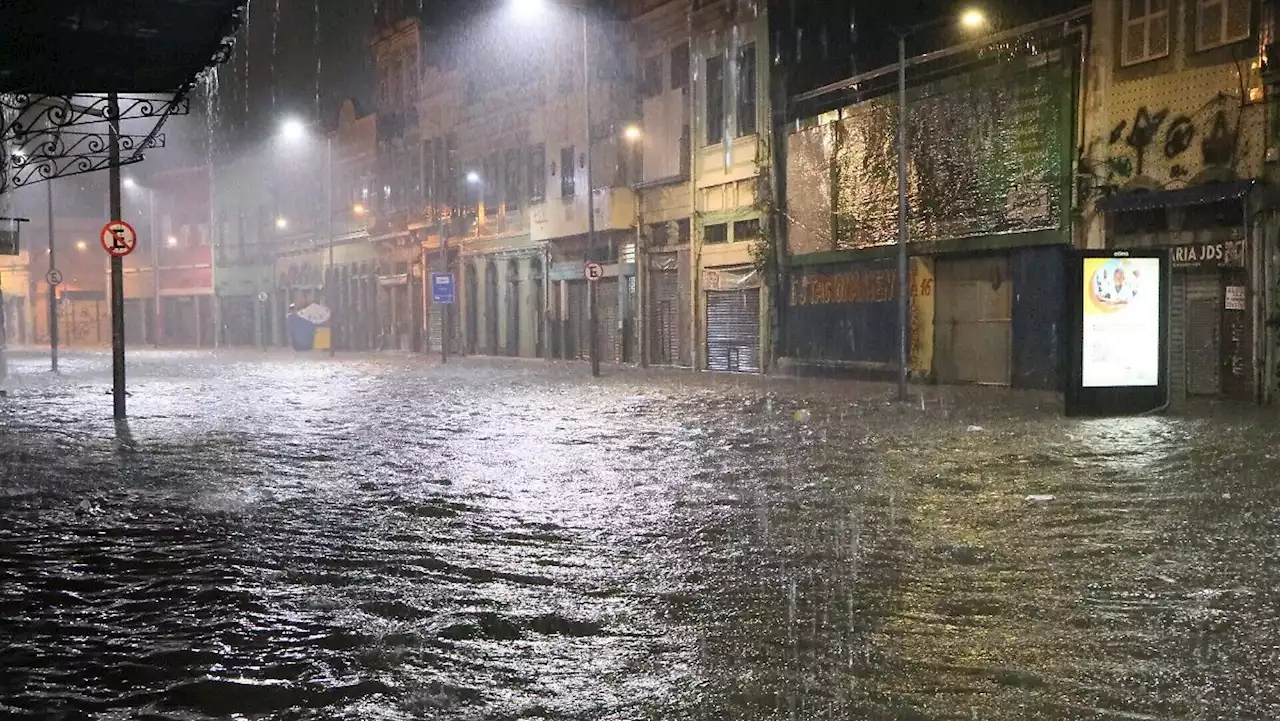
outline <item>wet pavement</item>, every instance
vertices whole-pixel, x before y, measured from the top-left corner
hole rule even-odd
[[[970,719],[1268,719],[1280,716],[1280,425],[1271,412],[1234,408],[1202,409],[1191,416],[1064,421],[1051,399],[989,391],[965,395],[928,391],[924,406],[890,407],[880,386],[617,370],[593,383],[581,365],[471,360],[442,367],[411,357],[337,359],[149,351],[132,356],[131,421],[121,428],[111,422],[107,355],[73,354],[55,379],[37,354],[18,354],[0,409],[0,717],[51,719]]]

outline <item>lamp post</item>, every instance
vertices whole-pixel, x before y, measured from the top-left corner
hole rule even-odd
[[[906,40],[916,32],[943,21],[934,20],[896,31],[898,39],[897,97],[898,103],[898,225],[897,254],[897,313],[899,328],[899,359],[897,393],[899,402],[906,402],[908,398],[909,353],[910,345],[908,231],[908,186],[907,177],[909,161],[906,90]],[[987,17],[978,9],[970,9],[961,14],[960,23],[965,30],[976,31],[986,26]]]
[[[586,142],[584,157],[586,168],[588,259],[595,260],[597,241],[593,187],[592,138],[591,125],[591,98],[589,28],[587,4],[584,0],[559,0],[559,4],[575,8],[579,13],[582,39],[583,117]],[[600,376],[599,332],[597,307],[598,295],[597,282],[588,280],[588,317],[591,372],[593,377]],[[512,5],[527,17],[545,8],[549,0],[508,0]]]
[[[334,318],[336,311],[334,299],[334,250],[333,219],[332,134],[325,133],[325,181],[324,198],[325,231],[327,248],[327,265],[324,284],[324,297],[330,313],[330,326],[329,355],[332,359],[336,354],[336,346],[333,332],[337,325]],[[281,125],[280,135],[287,142],[294,143],[302,141],[308,134],[308,126],[299,118],[286,118]],[[278,230],[284,230],[289,226],[285,218],[278,218],[276,222]]]
[[[647,246],[644,239],[642,219],[642,207],[639,191],[640,178],[637,174],[632,180],[631,187],[635,209],[635,263],[637,306],[636,319],[640,367],[647,369],[649,365],[648,320],[647,311],[648,289],[648,275]],[[642,140],[643,132],[639,125],[632,124],[625,126],[622,137],[634,146]],[[634,168],[636,164],[632,163],[629,167]]]

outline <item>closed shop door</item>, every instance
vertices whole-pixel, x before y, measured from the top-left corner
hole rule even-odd
[[[1215,396],[1221,393],[1221,343],[1220,324],[1222,303],[1220,278],[1216,273],[1187,275],[1186,284],[1185,337],[1186,349],[1186,382],[1187,394],[1193,396]]]
[[[935,361],[939,379],[942,383],[960,383],[1006,385],[1011,383],[1012,294],[1013,286],[1006,257],[941,261],[936,264]]]
[[[1169,342],[1170,352],[1170,387],[1169,394],[1171,400],[1181,400],[1187,396],[1187,348],[1186,343],[1187,273],[1175,272],[1172,276],[1170,290]]]
[[[571,281],[568,285],[568,313],[565,319],[566,335],[565,341],[566,347],[566,358],[584,360],[589,359],[588,340],[587,303],[587,281]]]
[[[715,371],[744,372],[760,372],[759,351],[760,336],[759,319],[760,300],[758,289],[745,289],[738,291],[716,291],[707,293],[707,337],[708,369]]]
[[[619,326],[619,285],[616,277],[597,281],[597,307],[599,315],[599,325],[600,355],[602,362],[617,362],[621,356],[621,342],[622,336]]]
[[[668,271],[654,271],[651,276],[652,290],[651,305],[649,311],[649,340],[653,363],[660,365],[675,365],[680,358],[679,349],[680,328],[679,275],[675,269]]]

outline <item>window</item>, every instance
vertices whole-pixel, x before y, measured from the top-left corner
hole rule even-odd
[[[1205,50],[1247,39],[1251,31],[1250,12],[1251,0],[1198,0],[1196,16],[1196,50]]]
[[[760,237],[761,227],[759,218],[734,222],[733,236],[734,242],[740,242],[756,240]]]
[[[561,172],[561,197],[569,198],[575,196],[575,181],[574,162],[575,150],[573,146],[569,146],[561,149],[561,156],[560,160]]]
[[[724,91],[725,60],[723,56],[716,56],[707,59],[706,88],[706,144],[711,145],[722,142],[724,131],[724,106],[725,102]]]
[[[670,55],[670,61],[671,89],[677,89],[687,88],[689,79],[690,45],[686,42],[672,49]]]
[[[649,226],[649,239],[651,247],[662,247],[668,245],[668,223],[663,222],[654,223]]]
[[[651,98],[661,95],[663,91],[662,56],[656,56],[646,59],[642,70],[641,91],[644,98]]]
[[[505,181],[504,205],[509,212],[521,207],[520,166],[520,152],[516,149],[508,149],[505,154],[505,160],[506,166],[504,175]]]
[[[757,125],[756,90],[757,83],[756,70],[756,48],[754,44],[747,44],[739,49],[737,60],[737,137],[755,134]]]
[[[690,222],[688,218],[677,220],[677,244],[682,245],[689,244],[691,239]]]
[[[531,204],[536,204],[544,201],[546,196],[545,147],[542,143],[529,148],[528,177],[529,199]]]
[[[728,225],[724,223],[716,224],[704,226],[704,244],[710,244],[724,243],[728,242]]]
[[[1124,0],[1123,7],[1122,65],[1131,65],[1168,56],[1169,51],[1170,20],[1169,15],[1169,0]]]

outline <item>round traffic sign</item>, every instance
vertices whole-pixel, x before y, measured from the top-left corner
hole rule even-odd
[[[137,237],[135,230],[129,223],[119,220],[113,220],[103,226],[100,236],[101,245],[111,256],[122,257],[129,255],[136,247]]]
[[[604,277],[604,268],[600,263],[593,261],[589,261],[584,264],[584,276],[590,281],[598,281]]]
[[[55,269],[50,269],[46,274],[46,280],[49,285],[56,287],[60,285],[63,279],[61,272]]]

